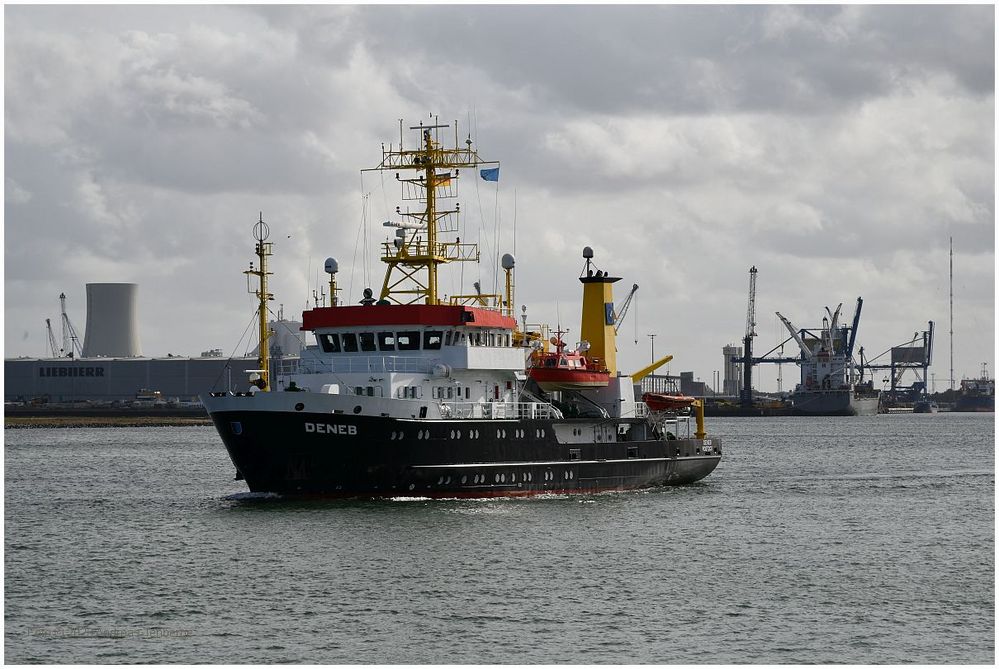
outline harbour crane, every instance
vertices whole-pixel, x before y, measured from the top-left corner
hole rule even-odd
[[[48,340],[52,358],[56,358],[61,357],[61,351],[58,347],[55,338],[51,325],[51,322],[49,318],[45,319],[48,337]]]
[[[63,355],[70,358],[74,357],[74,353],[82,356],[82,350],[77,333],[68,316],[66,310],[66,297],[65,293],[60,293],[63,340]]]
[[[639,287],[637,283],[632,285],[633,286],[620,309],[614,308],[614,326],[615,334],[617,334],[635,295]]]
[[[750,278],[746,325],[746,331],[743,339],[744,353],[742,360],[744,385],[742,390],[741,405],[744,409],[751,409],[753,404],[752,395],[752,340],[756,335],[756,321],[755,306],[757,269],[754,264],[749,271]]]
[[[743,338],[743,356],[732,356],[731,361],[742,365],[743,375],[743,383],[740,393],[740,405],[743,411],[751,412],[753,408],[752,381],[752,370],[754,365],[761,363],[775,363],[796,362],[798,358],[784,357],[769,357],[779,349],[783,352],[783,346],[788,340],[779,344],[759,358],[753,356],[753,338],[757,336],[756,329],[756,288],[757,270],[754,266],[749,269],[750,280],[745,334]]]

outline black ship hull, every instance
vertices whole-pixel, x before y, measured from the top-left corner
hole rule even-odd
[[[995,401],[994,396],[973,396],[959,396],[952,410],[956,412],[995,412]]]
[[[553,420],[411,420],[380,417],[279,412],[223,411],[211,414],[239,476],[252,491],[295,496],[350,497],[489,497],[592,492],[687,484],[702,479],[713,471],[722,456],[720,439],[628,439],[630,432],[619,435],[617,426],[595,425],[590,421],[559,420],[561,434],[573,434],[573,442],[559,441]],[[644,437],[644,422],[637,421],[633,433]]]

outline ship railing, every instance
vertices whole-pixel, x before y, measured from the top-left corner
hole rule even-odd
[[[313,359],[301,361],[298,366],[298,373],[305,374],[332,373],[373,373],[382,372],[429,373],[433,366],[434,362],[425,358],[401,356],[344,356],[339,358],[324,360]]]
[[[459,419],[483,419],[487,420],[516,419],[562,419],[562,413],[552,405],[547,403],[519,402],[446,402],[440,404],[441,413],[444,418]]]

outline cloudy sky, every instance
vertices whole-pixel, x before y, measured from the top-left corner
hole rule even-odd
[[[558,321],[578,334],[581,246],[593,246],[598,266],[622,277],[618,297],[634,282],[641,286],[619,339],[619,361],[627,372],[648,363],[653,332],[656,354],[674,353],[671,373],[690,370],[708,383],[722,366],[721,347],[744,335],[750,265],[758,267],[758,353],[786,338],[773,313],[778,310],[799,326],[819,326],[826,305],[851,315],[857,296],[865,298],[859,340],[870,358],[937,321],[936,388],[947,388],[948,368],[948,238],[954,237],[954,376],[977,376],[983,361],[994,371],[995,325],[994,7],[990,6],[630,6],[313,6],[183,6],[7,6],[5,10],[5,356],[40,356],[46,352],[45,317],[58,319],[60,291],[68,295],[70,316],[83,336],[87,282],[138,282],[142,348],[145,355],[194,354],[213,347],[235,351],[255,309],[241,272],[252,258],[251,226],[262,210],[275,242],[273,289],[287,316],[297,316],[311,294],[324,258],[337,256],[347,299],[357,301],[364,285],[380,286],[382,269],[373,253],[400,198],[393,179],[359,171],[379,163],[381,143],[398,142],[399,118],[413,125],[435,114],[471,133],[482,157],[502,162],[500,183],[462,179],[463,241],[482,240],[484,256],[495,254],[493,227],[500,222],[500,252],[513,251],[516,222],[517,298],[533,320]],[[477,277],[491,288],[495,269],[486,261],[477,268],[448,269],[441,288],[455,294]],[[762,389],[777,389],[776,365],[757,370]],[[797,370],[784,366],[784,389],[792,388]]]

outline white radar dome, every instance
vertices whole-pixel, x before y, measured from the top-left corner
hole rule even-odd
[[[594,257],[594,254],[592,248],[588,246],[585,246],[582,254],[584,258],[590,259]]]
[[[503,270],[510,270],[514,268],[515,264],[515,259],[513,255],[507,253],[502,256],[501,263]]]
[[[329,274],[336,274],[339,270],[337,259],[330,257],[325,260],[325,272]]]

